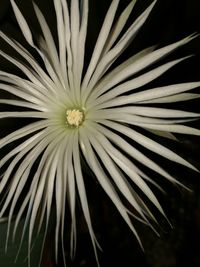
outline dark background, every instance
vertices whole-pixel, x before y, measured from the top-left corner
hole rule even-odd
[[[173,227],[173,230],[160,215],[155,213],[160,225],[156,228],[160,234],[160,238],[149,228],[139,223],[134,223],[144,246],[145,252],[141,250],[135,238],[122,220],[109,200],[92,178],[88,180],[87,185],[92,217],[97,236],[104,252],[99,253],[101,267],[177,267],[200,267],[200,196],[199,192],[200,186],[200,175],[170,162],[155,157],[157,161],[178,179],[191,189],[192,193],[182,189],[173,187],[162,181],[168,195],[156,193]],[[156,5],[146,23],[121,60],[148,46],[155,44],[163,46],[175,41],[200,30],[200,0],[158,0]],[[200,36],[190,43],[176,51],[166,59],[166,61],[187,55],[194,54],[195,56],[179,64],[156,81],[154,85],[161,85],[179,82],[195,81],[200,80]],[[83,266],[87,267],[96,265],[88,233],[80,211],[77,211],[78,237],[77,254],[75,260],[71,262],[66,251],[68,266],[74,267]],[[191,136],[177,136],[180,140],[179,144],[172,141],[165,141],[161,137],[158,141],[170,147],[200,169],[200,138]],[[106,11],[111,1],[105,0],[90,0],[91,11],[89,22],[89,32],[87,40],[87,55],[86,60],[88,60]],[[26,46],[15,19],[8,0],[0,0],[0,29],[19,40]],[[16,0],[37,38],[39,27],[33,14],[30,0]],[[52,0],[36,0],[45,15],[56,37],[55,23]],[[55,266],[53,259],[53,236],[50,230],[43,259],[43,266],[48,267]],[[138,0],[129,22],[130,24],[151,1],[145,0]],[[180,106],[192,111],[199,111],[199,99]],[[16,265],[8,265],[7,260],[16,248],[11,246],[10,251],[5,257],[3,253],[0,259],[0,266],[4,267]],[[0,69],[18,73],[18,70],[1,58],[0,63]],[[119,12],[126,6],[129,0],[121,0]],[[8,124],[0,125],[4,132],[13,125]],[[8,47],[0,41],[1,50],[9,51]],[[199,123],[194,121],[194,126],[199,128]],[[58,266],[63,266],[61,259]],[[33,267],[37,264],[33,263]]]

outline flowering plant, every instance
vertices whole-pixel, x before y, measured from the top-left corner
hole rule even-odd
[[[130,186],[131,181],[165,217],[164,212],[149,184],[158,185],[133,162],[137,161],[175,184],[182,185],[156,163],[126,140],[131,140],[154,153],[195,170],[195,167],[171,150],[145,135],[144,131],[168,138],[175,138],[174,133],[200,135],[200,131],[183,124],[200,116],[197,113],[164,108],[163,104],[190,100],[196,98],[197,94],[187,92],[200,86],[200,82],[194,82],[169,85],[155,88],[143,89],[143,87],[183,60],[183,58],[174,60],[152,68],[153,64],[181,46],[187,43],[195,37],[191,36],[161,48],[150,47],[132,56],[116,67],[111,68],[134,38],[148,17],[156,2],[155,0],[126,30],[127,23],[136,1],[132,0],[116,19],[116,13],[120,0],[113,0],[108,10],[96,42],[89,64],[85,65],[86,41],[89,6],[89,0],[72,0],[69,5],[66,0],[54,0],[57,23],[58,48],[41,10],[33,2],[34,10],[43,33],[37,45],[33,40],[32,32],[15,1],[10,0],[18,23],[28,44],[35,49],[42,61],[43,68],[31,53],[17,42],[0,31],[0,37],[25,59],[23,63],[0,50],[0,55],[22,70],[25,78],[0,70],[0,89],[14,96],[12,99],[1,99],[0,104],[26,109],[22,111],[0,111],[0,119],[9,118],[21,119],[26,118],[35,120],[0,139],[0,149],[15,143],[14,148],[1,158],[0,167],[4,169],[0,182],[0,193],[4,193],[2,206],[0,212],[0,219],[9,207],[8,224],[8,237],[11,222],[16,206],[25,187],[29,187],[15,218],[14,235],[20,220],[26,209],[26,216],[23,234],[29,224],[29,252],[37,217],[39,217],[39,231],[45,219],[47,229],[54,198],[56,207],[55,252],[57,258],[59,237],[63,245],[66,208],[68,200],[71,216],[71,250],[73,255],[76,243],[76,195],[79,198],[96,256],[98,243],[93,230],[82,171],[82,159],[86,162],[98,181],[138,240],[141,246],[141,241],[130,219],[130,215],[149,225],[155,218],[137,191]],[[135,214],[129,211],[121,199],[120,194],[128,201],[135,210]],[[158,108],[152,104],[161,104]]]

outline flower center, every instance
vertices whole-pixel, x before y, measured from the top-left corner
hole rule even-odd
[[[73,128],[77,128],[83,123],[84,119],[84,112],[82,110],[76,109],[68,109],[66,112],[66,124],[69,126]]]

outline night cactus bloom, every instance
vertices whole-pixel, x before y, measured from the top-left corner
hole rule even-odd
[[[133,216],[148,225],[155,219],[138,192],[142,192],[165,217],[163,210],[149,184],[159,186],[136,165],[137,161],[173,183],[181,185],[177,180],[132,144],[137,143],[162,157],[196,170],[195,167],[174,152],[156,141],[156,135],[173,138],[173,133],[200,135],[200,131],[183,124],[200,116],[197,113],[165,108],[164,104],[190,100],[199,96],[189,91],[200,86],[200,82],[181,83],[154,88],[143,89],[143,87],[183,60],[183,58],[174,60],[159,66],[149,68],[145,73],[144,70],[179,47],[189,42],[194,36],[188,37],[161,48],[150,47],[134,55],[117,66],[113,67],[113,63],[117,60],[132,41],[148,17],[156,2],[155,0],[129,27],[127,23],[136,1],[132,0],[117,18],[116,13],[120,0],[113,0],[107,12],[88,65],[85,61],[87,28],[88,24],[89,0],[72,0],[69,5],[66,0],[54,0],[57,23],[58,47],[56,47],[52,34],[42,13],[33,2],[34,9],[42,31],[38,44],[34,43],[31,31],[17,4],[10,0],[18,23],[28,44],[36,51],[43,62],[43,67],[38,63],[34,56],[17,42],[0,32],[1,38],[24,58],[24,62],[19,61],[0,50],[0,55],[19,68],[25,75],[22,77],[0,70],[0,89],[8,93],[13,97],[0,100],[3,105],[13,106],[11,111],[0,111],[0,119],[13,118],[17,120],[30,119],[28,124],[4,136],[0,141],[0,148],[10,148],[9,152],[1,158],[0,165],[2,169],[0,181],[0,192],[3,200],[0,213],[2,219],[8,209],[8,230],[15,213],[14,234],[25,211],[26,215],[24,230],[29,228],[29,252],[36,220],[39,230],[45,220],[47,228],[53,204],[56,208],[55,253],[57,257],[59,239],[63,244],[66,210],[68,201],[71,215],[71,250],[73,255],[76,242],[76,198],[79,197],[82,209],[96,256],[98,243],[93,230],[87,198],[81,160],[84,160],[96,178],[140,243],[140,239],[129,216]],[[128,209],[120,197],[120,194],[128,201],[135,211],[134,215]],[[24,190],[26,193],[15,215],[16,207]],[[154,140],[143,133],[149,131],[155,135]],[[129,183],[134,183],[139,190],[134,190]],[[152,107],[155,103],[161,105]]]

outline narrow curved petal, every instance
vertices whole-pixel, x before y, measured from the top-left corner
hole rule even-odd
[[[109,68],[113,63],[121,54],[134,38],[139,30],[146,20],[155,4],[157,0],[156,0],[146,9],[130,27],[120,39],[115,46],[106,53],[102,58],[98,64],[98,65],[88,85],[88,88],[93,88],[96,84],[97,82]]]
[[[96,67],[99,60],[110,31],[116,12],[117,8],[119,4],[119,0],[113,0],[110,6],[105,18],[95,46],[91,60],[84,78],[83,81],[82,86],[82,90],[84,90],[87,86],[92,75]]]
[[[20,27],[22,32],[23,33],[25,38],[29,44],[33,45],[33,40],[31,31],[26,21],[21,12],[17,6],[14,0],[10,0],[10,1],[12,5],[13,10],[15,14],[15,16]]]

